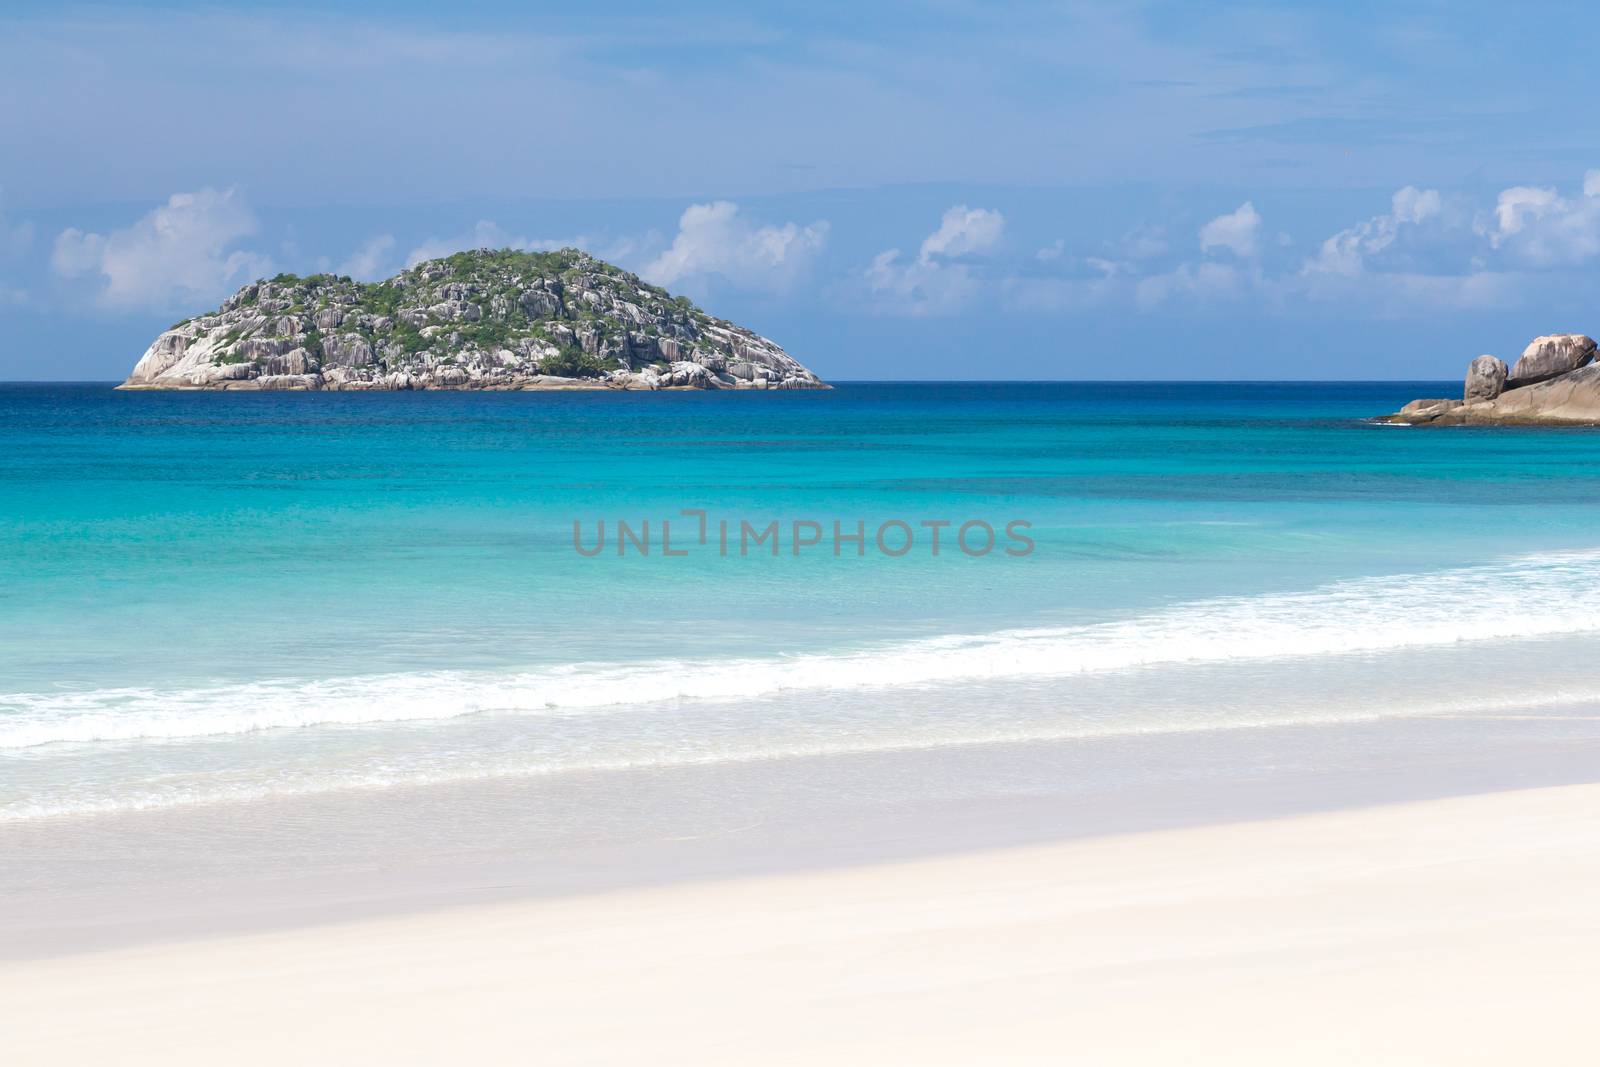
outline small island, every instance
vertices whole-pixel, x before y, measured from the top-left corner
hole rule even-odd
[[[477,250],[419,263],[387,280],[369,284],[326,273],[304,277],[287,274],[245,285],[215,311],[177,323],[155,340],[119,388],[145,390],[284,390],[311,391],[609,389],[828,389],[827,385],[775,343],[743,327],[711,316],[687,300],[575,248],[543,253]]]
[[[1600,425],[1600,364],[1595,364],[1596,340],[1581,334],[1555,334],[1534,338],[1513,367],[1491,355],[1478,356],[1468,367],[1461,399],[1418,399],[1407,404],[1398,412],[1383,417],[1378,421],[1411,425],[1441,426],[1458,425]]]

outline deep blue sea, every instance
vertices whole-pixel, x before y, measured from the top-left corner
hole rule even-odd
[[[1583,430],[1418,429],[1370,424],[1368,417],[1459,386],[1434,383],[847,383],[821,393],[234,394],[116,392],[102,385],[0,385],[0,820],[432,781],[1153,731],[1169,732],[1393,715],[1472,714],[1600,697],[1600,672],[1583,653],[1600,624],[1600,433]]]

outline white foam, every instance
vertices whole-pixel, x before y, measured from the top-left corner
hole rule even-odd
[[[850,731],[825,730],[808,736],[743,745],[714,745],[712,751],[688,738],[676,748],[653,745],[631,757],[576,748],[567,751],[531,753],[513,747],[486,757],[480,752],[465,759],[417,761],[365,760],[353,766],[272,766],[270,773],[218,776],[201,770],[122,779],[79,778],[57,782],[43,792],[0,804],[0,824],[61,817],[162,810],[220,803],[244,803],[331,793],[549,776],[572,772],[607,772],[688,767],[741,762],[929,751],[981,744],[1034,743],[1136,735],[1155,736],[1203,731],[1362,723],[1388,719],[1447,718],[1523,718],[1592,720],[1600,689],[1592,687],[1499,697],[1470,694],[1446,699],[1323,704],[1311,715],[1299,708],[1274,713],[1263,709],[1235,709],[1223,721],[1210,718],[1157,722],[1119,717],[1064,724],[1058,721],[984,722],[976,730],[972,722],[897,736],[861,736]],[[1567,716],[1551,714],[1561,708],[1581,712]]]
[[[1484,566],[1338,582],[1301,593],[1197,600],[1138,617],[1090,625],[950,636],[835,652],[727,660],[660,659],[635,663],[581,663],[517,673],[417,672],[317,680],[285,680],[173,690],[129,689],[0,695],[0,749],[20,749],[49,744],[192,738],[331,724],[394,723],[489,713],[559,715],[682,699],[737,700],[787,692],[885,688],[1030,677],[1057,677],[1152,666],[1320,656],[1600,631],[1600,552],[1518,558]]]

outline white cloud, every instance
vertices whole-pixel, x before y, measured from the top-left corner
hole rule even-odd
[[[1437,190],[1408,185],[1393,192],[1385,211],[1347,226],[1320,243],[1309,258],[1292,250],[1297,243],[1287,234],[1268,232],[1252,201],[1205,223],[1198,231],[1200,257],[1176,263],[1161,261],[1168,248],[1161,230],[1145,227],[1106,245],[1104,255],[1069,258],[1061,240],[1008,260],[990,253],[1000,247],[1004,221],[998,212],[959,206],[949,209],[913,258],[893,249],[881,252],[859,276],[875,310],[910,315],[957,314],[981,299],[997,307],[1039,314],[1061,314],[1124,303],[1145,308],[1243,301],[1260,310],[1284,311],[1298,301],[1344,304],[1379,318],[1433,313],[1458,308],[1509,308],[1532,303],[1557,268],[1600,260],[1600,169],[1585,174],[1580,195],[1524,186],[1506,189],[1474,229],[1471,204],[1464,198],[1447,199]]]
[[[1540,285],[1536,274],[1470,269],[1464,272],[1430,274],[1412,270],[1394,270],[1349,274],[1314,274],[1298,277],[1292,291],[1300,298],[1357,307],[1364,316],[1390,318],[1466,309],[1477,311],[1512,308],[1527,301]]]
[[[335,273],[352,277],[359,281],[370,281],[383,278],[388,274],[392,254],[396,244],[395,238],[389,234],[379,234],[364,243],[347,259],[336,268]]]
[[[938,228],[921,242],[917,258],[907,261],[899,249],[889,249],[876,255],[863,276],[876,309],[914,315],[955,313],[977,293],[983,284],[972,263],[965,261],[989,253],[999,245],[1006,225],[1001,212],[958,204],[944,211]]]
[[[1442,208],[1442,198],[1437,190],[1420,190],[1413,186],[1407,186],[1394,193],[1391,199],[1391,210],[1343,230],[1324,241],[1317,254],[1303,265],[1302,274],[1352,276],[1364,272],[1368,259],[1392,247],[1405,226],[1415,226],[1440,215]]]
[[[1391,199],[1391,213],[1398,222],[1407,223],[1419,223],[1439,214],[1443,202],[1438,190],[1421,190],[1409,185],[1395,192]]]
[[[1381,276],[1383,306],[1377,307],[1379,311],[1412,311],[1429,308],[1442,309],[1468,308],[1479,310],[1514,306],[1525,294],[1524,289],[1534,283],[1528,276],[1502,272],[1475,271],[1463,274],[1435,275],[1395,271]]]
[[[1135,289],[1136,299],[1140,306],[1149,308],[1179,297],[1185,297],[1203,300],[1236,297],[1248,288],[1261,283],[1258,272],[1247,272],[1232,264],[1205,261],[1196,264],[1184,263],[1169,272],[1148,276],[1139,280]]]
[[[1271,295],[1272,285],[1256,261],[1260,251],[1262,218],[1249,200],[1233,211],[1211,219],[1197,230],[1200,251],[1207,256],[1223,249],[1241,262],[1226,262],[1213,259],[1180,263],[1165,271],[1145,274],[1145,269],[1127,261],[1092,261],[1093,265],[1110,276],[1127,277],[1135,304],[1147,309],[1182,299],[1194,303],[1236,299],[1245,295]],[[1139,253],[1139,258],[1153,258],[1166,252],[1167,246],[1162,230],[1145,227],[1123,238],[1123,249]]]
[[[664,286],[717,275],[740,288],[774,291],[785,290],[806,273],[825,244],[830,224],[821,220],[802,227],[792,222],[779,226],[758,226],[739,216],[739,206],[727,200],[689,206],[680,217],[678,231],[671,244],[640,272],[646,279]]]
[[[970,254],[987,254],[999,244],[1004,228],[1004,219],[1000,212],[981,208],[970,208],[964,204],[951,207],[944,212],[939,227],[923,241],[919,253],[919,261],[926,262],[936,257],[952,258]]]
[[[1386,317],[1469,308],[1477,310],[1512,306],[1528,294],[1531,276],[1492,269],[1481,251],[1483,230],[1475,237],[1468,226],[1465,211],[1447,204],[1438,191],[1407,186],[1393,193],[1389,210],[1342,230],[1323,242],[1316,254],[1304,263],[1292,288],[1305,299],[1359,305],[1365,314]]]
[[[1092,309],[1116,298],[1124,284],[1110,274],[1096,277],[1048,277],[1014,276],[1001,279],[995,284],[1005,310],[1028,314],[1064,314]]]
[[[1147,271],[1142,262],[1163,256],[1170,250],[1165,232],[1161,227],[1143,225],[1123,235],[1121,239],[1105,244],[1109,252],[1105,255],[1083,257],[1082,265],[1105,278],[1137,276]],[[1108,287],[1101,285],[1090,285],[1090,290],[1103,296],[1108,294]],[[1075,284],[1068,287],[1076,294],[1083,290],[1083,286]],[[1042,252],[1038,258],[1043,262],[1060,257],[1045,257]]]
[[[99,234],[88,233],[70,226],[57,236],[52,255],[52,268],[63,277],[75,277],[93,272],[100,265],[107,240]]]
[[[255,217],[234,189],[220,192],[209,188],[175,195],[129,227],[105,235],[68,228],[57,237],[52,254],[53,269],[65,278],[100,274],[105,280],[97,299],[112,308],[167,309],[209,302],[246,281],[271,273],[271,262],[264,254],[230,247],[259,230]]]
[[[1498,196],[1492,223],[1480,226],[1494,249],[1503,249],[1512,256],[1534,266],[1559,266],[1580,264],[1600,254],[1600,171],[1592,170],[1585,174],[1580,195],[1571,199],[1565,198],[1554,188],[1519,186],[1503,190]]]
[[[533,249],[533,243],[527,238],[511,236],[491,220],[479,220],[470,232],[452,237],[440,237],[430,238],[413,248],[405,257],[405,266],[409,268],[427,260],[439,258],[466,250],[507,248],[524,251]]]
[[[918,258],[909,262],[902,261],[900,251],[892,248],[876,255],[865,272],[865,280],[876,308],[914,315],[945,314],[959,311],[978,291],[981,284],[968,265]]]
[[[1252,258],[1256,255],[1258,238],[1262,219],[1248,200],[1233,212],[1213,219],[1199,229],[1200,251],[1205,252],[1219,248],[1225,248],[1242,258]]]
[[[1127,233],[1118,243],[1117,247],[1120,254],[1125,258],[1139,260],[1156,258],[1165,255],[1170,248],[1164,228],[1157,226],[1143,225]]]
[[[405,257],[404,266],[409,268],[427,260],[439,258],[463,251],[482,249],[509,249],[517,251],[546,251],[564,248],[578,248],[607,261],[623,265],[643,254],[653,245],[659,248],[660,236],[653,232],[641,238],[627,237],[611,240],[583,235],[555,238],[536,238],[514,235],[492,220],[479,220],[470,231],[452,236],[429,238],[410,250]]]
[[[1012,259],[982,255],[999,247],[1003,223],[999,212],[950,208],[914,258],[894,249],[878,254],[860,276],[876,310],[913,315],[956,314],[982,300],[1001,308],[1036,314],[1067,314],[1095,307],[1131,304],[1144,308],[1246,301],[1254,308],[1282,312],[1298,302],[1324,302],[1358,308],[1362,314],[1387,318],[1467,308],[1512,308],[1537,301],[1563,267],[1600,260],[1600,169],[1584,175],[1581,195],[1525,186],[1505,189],[1474,229],[1471,204],[1464,198],[1447,199],[1437,190],[1408,185],[1393,192],[1386,210],[1346,227],[1324,240],[1307,259],[1287,234],[1269,233],[1252,201],[1207,222],[1198,232],[1201,256],[1189,261],[1152,265],[1168,251],[1163,231],[1145,227],[1105,246],[1105,255],[1070,258],[1061,240]],[[1570,286],[1583,280],[1567,270]]]
[[[1300,270],[1298,292],[1309,299],[1360,303],[1372,314],[1391,314],[1459,308],[1511,307],[1528,300],[1539,286],[1537,270],[1576,265],[1600,255],[1600,171],[1585,174],[1582,195],[1566,199],[1554,188],[1515,186],[1500,191],[1494,207],[1471,226],[1465,207],[1448,205],[1438,191],[1406,186],[1392,195],[1390,210],[1345,229],[1327,239]]]
[[[1546,215],[1563,208],[1564,204],[1556,189],[1518,186],[1505,189],[1499,194],[1494,212],[1496,227],[1489,235],[1492,244],[1497,246],[1509,237],[1522,232],[1530,223],[1535,222]]]

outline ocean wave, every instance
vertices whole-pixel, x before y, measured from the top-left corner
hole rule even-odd
[[[567,715],[607,708],[687,700],[711,701],[759,698],[791,692],[893,688],[1004,679],[1049,678],[1170,665],[1325,656],[1600,631],[1600,552],[1522,557],[1474,567],[1341,581],[1302,592],[1188,601],[1145,615],[1081,626],[1022,629],[906,641],[848,650],[751,658],[578,663],[513,673],[433,671],[312,680],[289,679],[169,690],[144,688],[0,695],[0,749],[25,749],[48,744],[195,738],[322,725],[392,724],[489,713]]]
[[[647,771],[744,763],[934,751],[979,745],[1044,743],[1134,736],[1149,737],[1230,729],[1347,725],[1397,719],[1446,718],[1537,718],[1547,723],[1556,718],[1593,719],[1600,688],[1578,686],[1544,693],[1494,697],[1472,694],[1446,699],[1324,704],[1314,712],[1235,709],[1224,718],[1150,721],[1136,717],[1073,723],[1028,721],[915,731],[908,735],[863,737],[846,731],[738,746],[686,743],[675,750],[652,746],[631,756],[584,750],[530,753],[512,746],[487,757],[480,751],[421,762],[387,756],[359,760],[354,764],[264,765],[254,774],[217,775],[198,768],[146,777],[108,779],[92,775],[55,781],[47,788],[0,802],[0,825],[68,816],[85,816],[298,798],[331,793],[365,792],[584,773]],[[1552,715],[1562,709],[1572,709],[1575,715]]]

